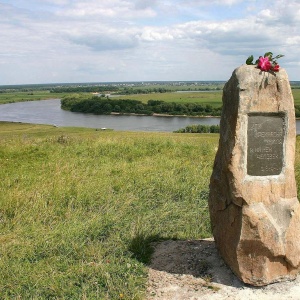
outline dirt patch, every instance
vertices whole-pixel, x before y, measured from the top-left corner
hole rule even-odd
[[[204,300],[224,299],[229,300],[280,300],[284,299],[295,300],[300,300],[300,275],[296,280],[272,284],[264,287],[252,287],[241,282],[224,263],[217,251],[213,239],[203,239],[205,240],[185,241],[175,241],[169,240],[154,244],[155,251],[154,251],[149,269],[149,278],[147,290],[147,299],[150,300],[195,300],[199,299]]]

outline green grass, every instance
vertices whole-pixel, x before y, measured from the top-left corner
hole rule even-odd
[[[147,277],[147,266],[151,253],[150,242],[162,239],[197,239],[210,236],[207,202],[209,179],[219,135],[207,134],[187,134],[98,131],[80,128],[57,128],[50,126],[2,123],[0,125],[0,161],[1,165],[0,198],[0,291],[1,299],[120,299],[121,293],[124,299],[143,299]]]
[[[132,95],[128,95],[115,98],[118,99],[128,99],[139,100],[145,103],[149,100],[160,100],[168,102],[191,103],[198,103],[206,105],[211,105],[214,107],[218,107],[222,106],[222,91],[210,91],[208,92],[197,92],[175,93],[162,93],[148,94]],[[292,92],[294,97],[294,101],[295,105],[300,105],[300,89],[293,89]]]
[[[191,103],[199,103],[205,105],[211,105],[214,107],[218,107],[222,106],[222,91],[210,91],[206,92],[195,92],[175,93],[177,92],[163,93],[142,94],[134,95],[129,95],[114,97],[111,99],[128,99],[139,100],[145,103],[149,100],[160,100],[168,102]],[[48,91],[37,91],[39,90],[31,92],[12,92],[0,93],[0,104],[16,102],[37,100],[53,98],[61,98],[68,93],[51,93]],[[292,91],[294,98],[295,105],[300,105],[300,89],[293,89]]]
[[[111,98],[114,99],[128,99],[139,100],[145,103],[149,100],[159,100],[168,102],[187,103],[200,103],[204,105],[211,105],[214,107],[220,107],[222,104],[222,91],[216,91],[212,92],[192,92],[178,93],[174,92],[170,93],[161,93],[149,94],[129,95]]]
[[[10,92],[0,93],[0,104],[10,103],[27,101],[40,100],[55,98],[60,98],[64,96],[66,94],[62,93],[51,93],[48,91],[40,91],[36,90],[38,91],[26,92]]]
[[[294,104],[296,105],[300,105],[300,89],[293,89],[292,91],[294,99]]]
[[[155,89],[164,88],[173,91],[187,91],[200,90],[198,89],[205,90],[218,90],[223,89],[224,85],[225,82],[221,81],[222,82],[217,82],[210,81],[206,82],[198,82],[197,84],[190,82],[189,84],[187,83],[180,82],[167,83],[161,82],[161,84],[155,83],[157,84],[140,84],[133,87],[131,88],[146,89],[144,90],[151,89]]]
[[[81,128],[57,128],[51,126],[0,122],[0,161],[1,165],[0,198],[0,299],[144,299],[147,276],[147,267],[152,251],[151,242],[166,239],[197,239],[210,236],[207,202],[209,181],[218,140],[218,134],[187,134],[99,131]],[[296,181],[300,182],[300,138],[297,138],[296,165]]]
[[[222,91],[216,91],[212,92],[194,92],[178,93],[174,92],[170,93],[162,93],[146,94],[130,95],[114,97],[111,99],[130,99],[139,100],[146,103],[149,100],[162,100],[167,102],[196,103],[200,103],[206,105],[208,104],[214,107],[220,107],[222,104],[221,97],[222,99]],[[53,98],[61,98],[68,93],[51,93],[48,91],[34,91],[32,92],[10,92],[0,93],[0,104],[11,103],[16,102],[37,100]],[[84,95],[91,95],[91,93],[81,93]]]

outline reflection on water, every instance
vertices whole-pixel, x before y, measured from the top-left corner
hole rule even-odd
[[[204,118],[182,117],[165,117],[143,116],[105,115],[99,115],[76,113],[65,111],[60,108],[60,99],[51,99],[52,100],[22,102],[0,105],[0,121],[22,122],[27,123],[44,124],[48,124],[60,126],[72,126],[94,128],[110,128],[115,130],[138,131],[174,131],[192,124],[215,125],[219,124],[219,118]]]
[[[108,115],[99,115],[76,113],[65,111],[60,108],[60,99],[52,99],[50,100],[22,102],[0,105],[0,121],[19,122],[41,124],[47,124],[59,126],[72,126],[94,128],[108,128],[116,130],[137,131],[164,131],[168,132],[177,130],[193,124],[211,125],[215,125],[219,124],[220,119],[215,117],[209,118],[179,117],[174,116],[170,117],[140,116]],[[296,120],[297,134],[300,134],[300,121]]]

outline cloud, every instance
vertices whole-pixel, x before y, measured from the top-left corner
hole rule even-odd
[[[169,30],[168,29],[164,30],[157,30],[154,28],[144,28],[142,32],[139,36],[139,39],[143,41],[150,42],[161,41],[165,41],[174,40],[175,37],[176,39],[176,35],[174,34]]]
[[[65,5],[70,4],[70,1],[68,0],[40,0],[40,2],[45,2],[45,1],[52,4],[59,5]]]
[[[77,44],[86,46],[90,48],[95,51],[119,50],[129,49],[137,46],[137,40],[135,37],[128,34],[121,33],[114,31],[110,30],[107,32],[100,32],[97,34],[90,34],[84,35],[70,36],[70,41],[71,41]]]
[[[136,0],[135,3],[135,8],[139,10],[141,10],[151,8],[157,6],[157,0]]]
[[[300,25],[300,3],[294,1],[284,2],[280,1],[270,8],[268,8],[264,9],[259,12],[258,11],[257,19],[261,22],[268,25],[272,26],[272,25],[276,26],[279,23],[285,26],[289,26]]]
[[[0,3],[0,83],[21,83],[27,80],[47,82],[52,81],[81,81],[156,80],[193,80],[226,79],[233,69],[244,62],[252,53],[255,57],[269,51],[286,55],[282,60],[294,77],[298,77],[300,38],[299,30],[300,22],[300,1],[268,0],[264,1],[214,0],[207,1],[191,0],[164,0],[160,1],[140,0],[113,0],[107,1],[85,0],[74,1],[68,0],[33,0],[23,1],[11,0],[8,4]]]
[[[94,17],[94,16],[106,18],[120,18],[121,20],[131,18],[138,18],[136,19],[154,17],[156,14],[154,10],[150,7],[154,5],[150,5],[147,1],[138,1],[135,3],[132,1],[116,0],[104,1],[100,1],[93,0],[89,1],[78,1],[66,8],[57,12],[58,16],[75,17]]]
[[[271,32],[265,30],[265,27],[261,24],[257,24],[253,18],[243,20],[237,20],[222,22],[191,22],[179,26],[180,29],[190,38],[200,42],[208,48],[216,51],[221,54],[226,54],[229,52],[233,55],[240,54],[240,49],[244,47],[248,50],[252,49],[254,43],[256,45],[269,43],[273,41],[274,44],[278,44],[278,41],[272,39]],[[260,32],[264,32],[263,36]]]
[[[230,6],[238,4],[244,1],[242,0],[182,0],[181,3],[181,5],[186,4],[190,4],[199,6],[203,7],[208,6]]]

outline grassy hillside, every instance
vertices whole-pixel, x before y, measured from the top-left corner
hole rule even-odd
[[[0,175],[0,229],[0,291],[1,299],[143,299],[147,277],[147,266],[151,253],[150,242],[165,239],[197,239],[210,236],[207,202],[209,180],[218,139],[218,134],[184,134],[100,131],[78,128],[56,128],[51,126],[7,123],[0,122]],[[300,181],[299,138],[297,138],[296,177]]]
[[[196,239],[210,236],[207,206],[208,184],[219,135],[199,134],[150,133],[99,131],[90,129],[68,128],[23,124],[0,123],[1,162],[0,224],[1,230],[0,291],[1,299],[142,299],[147,275],[146,265],[151,251],[150,242],[162,239]]]

